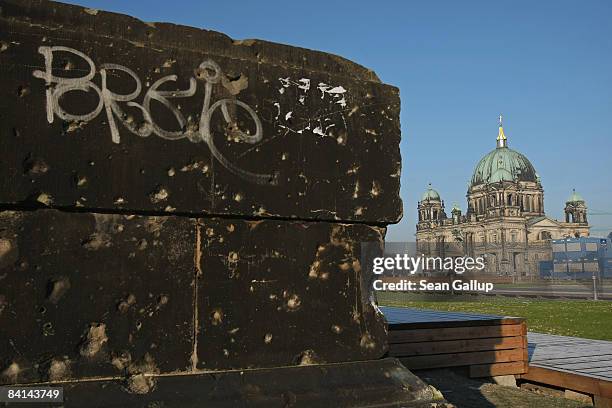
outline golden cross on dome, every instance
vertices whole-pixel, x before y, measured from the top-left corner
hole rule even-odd
[[[504,133],[503,127],[502,125],[503,121],[503,117],[501,113],[500,114],[498,118],[499,122],[499,130],[497,140],[497,146],[498,148],[507,146],[506,137]]]

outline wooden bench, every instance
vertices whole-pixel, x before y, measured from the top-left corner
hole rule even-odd
[[[470,377],[483,377],[505,375],[517,375],[526,373],[528,368],[527,330],[525,319],[513,317],[437,311],[396,307],[381,307],[389,325],[389,355],[398,358],[408,369],[423,369],[449,367],[469,367]]]

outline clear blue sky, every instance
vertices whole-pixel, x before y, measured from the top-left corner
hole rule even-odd
[[[472,171],[479,158],[494,147],[499,113],[505,115],[504,127],[510,146],[526,154],[542,178],[547,216],[559,219],[563,218],[563,205],[573,186],[585,198],[591,211],[612,213],[612,0],[486,1],[282,1],[276,0],[254,1],[151,0],[143,1],[107,0],[72,0],[74,4],[129,14],[146,21],[165,21],[220,31],[236,39],[257,38],[335,53],[375,70],[381,79],[400,88],[402,101],[402,195],[404,202],[404,218],[399,225],[390,227],[388,240],[409,241],[414,237],[417,201],[430,180],[449,206],[456,201],[465,212],[465,194]],[[612,231],[612,216],[591,216],[592,235],[600,236]]]

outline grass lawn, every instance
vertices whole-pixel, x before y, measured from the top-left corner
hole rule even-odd
[[[447,311],[454,311],[522,317],[527,319],[528,330],[537,332],[612,341],[612,302],[606,301],[570,300],[560,300],[506,297],[498,296],[443,295],[423,294],[412,294],[397,292],[376,292],[379,304],[385,306],[400,306]]]

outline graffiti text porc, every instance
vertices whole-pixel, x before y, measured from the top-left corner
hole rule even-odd
[[[218,64],[211,60],[206,60],[200,64],[196,72],[197,77],[205,81],[205,95],[198,129],[187,128],[185,119],[181,111],[171,104],[169,99],[190,97],[196,93],[196,78],[190,77],[188,89],[168,91],[159,89],[164,83],[178,80],[176,75],[168,75],[154,82],[144,95],[142,105],[132,101],[141,93],[142,87],[140,79],[132,70],[122,65],[108,63],[100,64],[101,88],[92,81],[96,73],[96,67],[91,59],[85,54],[72,48],[61,46],[41,46],[38,51],[45,58],[45,71],[36,70],[32,73],[37,78],[44,79],[46,83],[47,122],[53,123],[55,115],[66,121],[89,121],[97,117],[104,108],[106,113],[113,143],[120,143],[120,135],[116,118],[132,133],[141,137],[146,137],[154,134],[164,139],[175,140],[185,138],[195,143],[202,141],[206,142],[213,156],[227,169],[234,174],[248,181],[259,184],[278,184],[276,175],[255,173],[242,169],[231,162],[216,148],[211,131],[211,120],[216,109],[220,109],[224,120],[229,124],[233,124],[228,105],[233,105],[246,111],[255,124],[255,132],[252,136],[248,131],[234,130],[233,137],[250,144],[258,143],[263,138],[261,121],[254,110],[243,101],[227,98],[218,100],[211,104],[211,97],[213,86],[221,81],[222,72]],[[79,77],[59,77],[52,74],[54,52],[65,52],[73,54],[85,60],[90,68],[86,75]],[[84,114],[73,114],[66,111],[59,103],[61,97],[71,91],[94,92],[98,94],[98,104],[92,111]],[[164,130],[153,119],[150,108],[151,100],[156,100],[172,112],[181,130],[177,131]],[[135,90],[128,94],[118,94],[107,88],[107,73],[112,70],[121,71],[129,75],[135,83]],[[143,114],[144,124],[138,125],[126,116],[118,102],[126,102],[128,106],[138,108]]]

